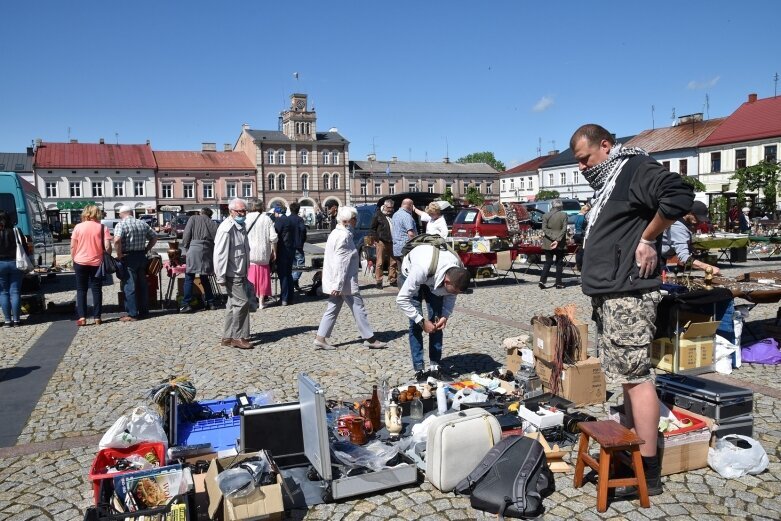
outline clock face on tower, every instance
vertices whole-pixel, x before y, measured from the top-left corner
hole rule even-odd
[[[305,101],[302,99],[300,99],[296,101],[295,106],[297,109],[302,110],[305,106]]]

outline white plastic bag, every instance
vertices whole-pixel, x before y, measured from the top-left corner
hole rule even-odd
[[[740,347],[730,342],[719,335],[715,335],[714,352],[714,365],[716,372],[723,374],[731,374],[732,370],[735,353],[740,353]]]
[[[768,467],[769,461],[767,454],[758,441],[746,436],[732,434],[717,440],[714,448],[709,448],[707,461],[709,466],[723,477],[728,478],[735,478],[750,474],[758,474],[762,472]]]
[[[104,435],[99,444],[99,448],[124,448],[142,442],[163,442],[167,450],[168,441],[161,418],[156,412],[145,406],[138,406],[128,415],[124,415],[116,420],[112,426]]]

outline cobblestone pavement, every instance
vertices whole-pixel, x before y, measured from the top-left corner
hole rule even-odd
[[[326,388],[329,398],[368,397],[372,385],[387,375],[392,383],[405,383],[412,373],[406,336],[407,323],[394,304],[394,289],[376,290],[370,277],[362,277],[370,321],[380,339],[392,344],[385,350],[367,350],[360,345],[357,330],[347,309],[342,314],[331,337],[337,351],[313,351],[312,341],[326,302],[305,297],[294,305],[261,310],[251,316],[253,352],[219,347],[224,311],[206,311],[184,316],[171,312],[157,312],[149,319],[128,325],[116,320],[117,285],[103,290],[108,313],[102,326],[81,327],[30,417],[15,447],[0,450],[0,519],[80,519],[93,494],[87,473],[97,448],[97,439],[115,420],[136,404],[147,402],[145,391],[171,374],[189,374],[198,389],[199,399],[222,398],[240,391],[272,390],[276,400],[297,400],[296,375],[305,370]],[[770,469],[761,475],[725,481],[709,468],[665,478],[665,493],[652,499],[652,509],[641,509],[636,501],[612,503],[606,513],[596,513],[596,490],[592,484],[574,490],[571,474],[556,474],[557,492],[545,501],[548,511],[544,519],[733,519],[738,518],[781,519],[781,448],[781,413],[774,404],[781,395],[781,382],[778,367],[744,366],[728,377],[739,383],[755,385],[755,437],[760,440],[770,456]],[[490,370],[503,364],[502,338],[523,334],[534,314],[550,314],[555,306],[574,302],[582,319],[589,321],[589,304],[572,276],[563,290],[537,288],[539,271],[531,270],[521,284],[481,282],[472,294],[459,297],[457,310],[446,331],[443,367],[457,375]],[[468,499],[441,493],[427,484],[293,512],[296,519],[491,519],[470,508]],[[47,312],[20,329],[1,330],[0,368],[12,368],[54,319],[71,319]],[[72,275],[63,274],[46,286],[47,302],[64,303],[74,299]],[[750,323],[761,337],[761,321],[775,318],[777,305],[758,305],[752,312]],[[752,269],[778,269],[781,263],[751,261],[723,271],[731,276]],[[620,392],[615,393],[608,404],[587,408],[593,414],[602,417],[609,405],[621,402]],[[305,274],[302,284],[306,284],[312,275]]]

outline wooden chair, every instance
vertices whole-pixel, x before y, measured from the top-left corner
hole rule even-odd
[[[650,502],[639,448],[644,442],[634,433],[625,427],[614,421],[608,421],[583,422],[579,423],[581,435],[574,478],[574,488],[579,488],[583,485],[584,469],[585,465],[598,472],[597,495],[597,512],[605,512],[607,508],[608,490],[612,488],[623,486],[637,486],[641,507],[650,508]],[[634,475],[627,478],[610,478],[610,471],[617,469],[618,457],[622,451],[629,451],[631,456],[631,464],[634,470]],[[600,446],[600,453],[598,461],[589,454],[589,439],[594,439]]]

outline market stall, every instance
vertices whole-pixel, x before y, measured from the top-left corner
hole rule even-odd
[[[718,254],[716,262],[727,260],[731,266],[734,261],[745,261],[747,248],[749,243],[749,239],[748,235],[740,234],[714,234],[716,235],[697,236],[693,237],[692,242],[694,250],[709,250],[713,249],[718,250]]]

